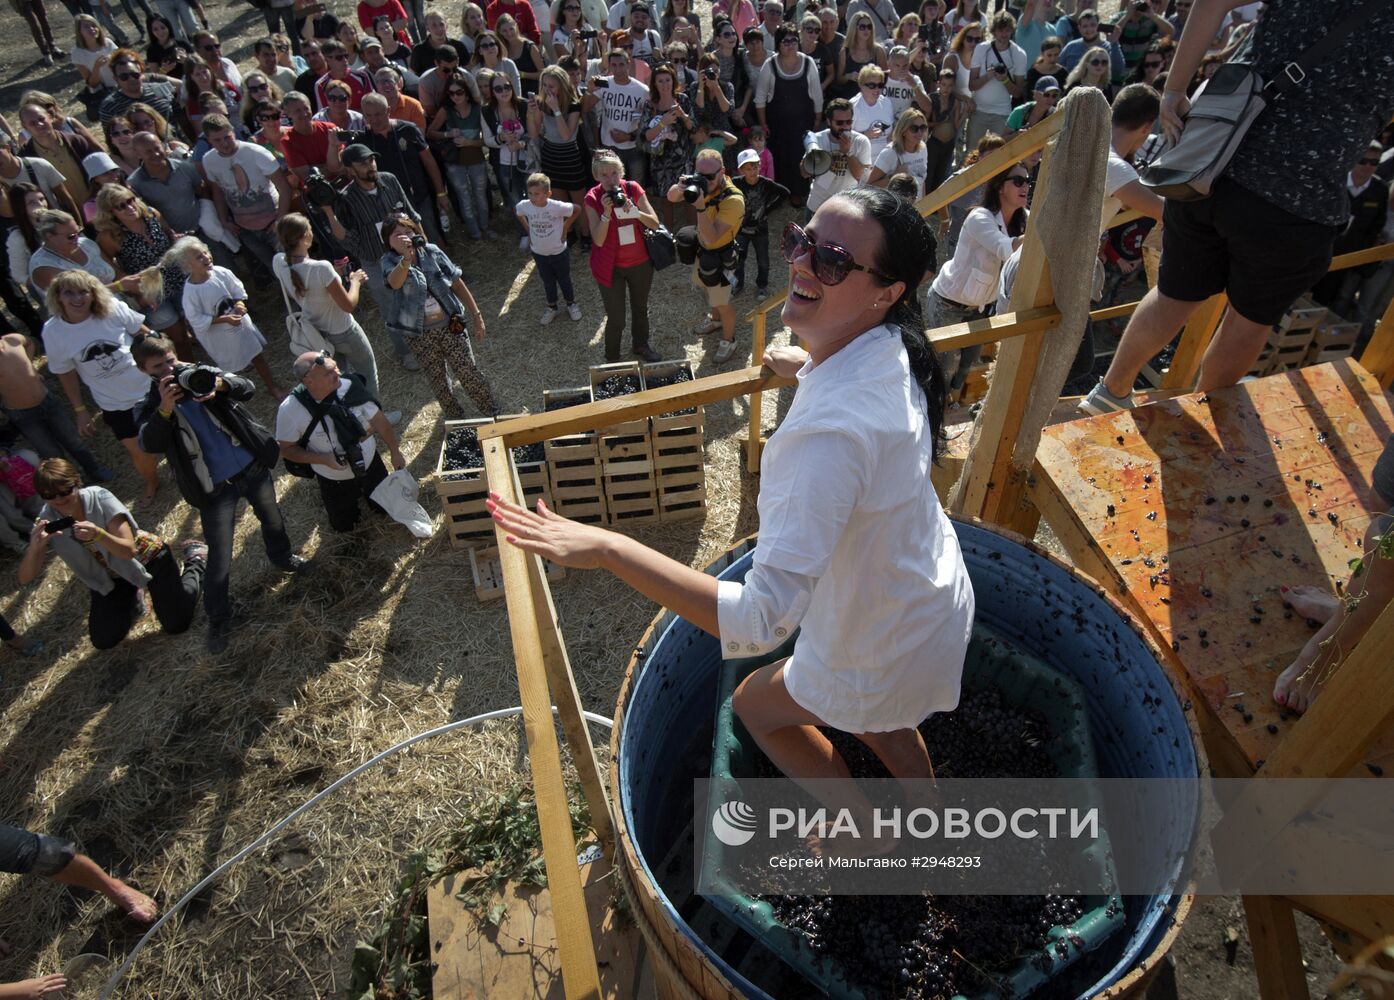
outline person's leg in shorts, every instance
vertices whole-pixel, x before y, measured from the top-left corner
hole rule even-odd
[[[1164,214],[1163,251],[1158,285],[1145,295],[1132,316],[1101,385],[1113,399],[1127,401],[1138,373],[1178,332],[1200,304],[1221,291],[1229,292],[1230,306],[1202,361],[1197,391],[1234,384],[1252,367],[1266,342],[1271,326],[1328,268],[1334,229],[1300,219],[1244,190],[1232,181],[1221,180],[1210,198],[1195,202],[1167,202]]]
[[[137,440],[138,431],[133,409],[120,411],[102,411],[103,417],[108,427],[126,450],[134,467],[142,479],[144,490],[136,505],[142,506],[152,501],[159,489],[159,481],[157,473],[160,456],[148,454],[140,449]]]

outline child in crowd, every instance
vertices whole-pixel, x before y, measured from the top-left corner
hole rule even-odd
[[[727,146],[736,144],[739,140],[732,133],[717,129],[713,129],[709,123],[699,122],[694,130],[692,137],[694,148],[693,152],[694,158],[704,149],[714,149],[724,157]]]
[[[228,372],[240,372],[249,365],[255,369],[271,394],[279,401],[285,397],[261,351],[266,340],[248,314],[245,287],[232,271],[214,264],[209,248],[197,238],[185,236],[176,241],[161,263],[177,264],[188,276],[183,297],[183,310],[195,337],[207,352],[214,365]]]
[[[745,214],[736,238],[737,256],[733,294],[739,295],[743,289],[747,256],[753,243],[757,262],[756,286],[757,294],[762,300],[768,296],[769,264],[769,213],[790,196],[788,189],[759,172],[762,163],[761,151],[751,148],[742,151],[737,158],[738,173],[733,182],[745,199]]]
[[[907,173],[902,173],[893,174],[887,181],[886,187],[893,194],[912,204],[916,202],[920,196],[919,191],[919,185],[915,177]]]
[[[765,128],[757,125],[752,127],[748,130],[747,137],[749,148],[755,151],[759,156],[758,176],[772,180],[775,178],[772,153],[767,149],[767,134]]]
[[[558,314],[558,287],[565,299],[567,312],[572,321],[578,321],[582,318],[581,309],[574,299],[567,239],[569,230],[579,215],[573,202],[551,199],[551,181],[548,175],[537,171],[529,176],[526,183],[528,197],[518,202],[515,209],[516,216],[528,235],[533,259],[544,286],[546,307],[539,319],[540,325],[549,325]]]

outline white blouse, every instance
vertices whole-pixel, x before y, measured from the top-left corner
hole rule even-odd
[[[954,529],[939,503],[929,477],[932,443],[923,394],[912,376],[897,327],[882,325],[865,332],[820,365],[804,364],[792,408],[762,454],[759,540],[744,584],[723,580],[718,586],[718,620],[723,658],[750,657],[777,647],[799,625],[803,631],[784,672],[792,699],[829,725],[847,732],[881,732],[916,726],[932,713],[956,708],[975,602]]]
[[[980,206],[971,210],[965,219],[953,257],[939,272],[932,285],[933,291],[942,297],[956,303],[979,309],[996,299],[998,279],[1003,264],[1013,253],[1013,238],[1007,234],[1007,225],[1001,214]]]

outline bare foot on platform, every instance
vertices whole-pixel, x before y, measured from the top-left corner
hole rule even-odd
[[[119,888],[112,889],[110,897],[114,903],[124,911],[128,917],[137,922],[148,925],[154,921],[158,914],[158,906],[152,898],[120,882]]]
[[[1321,655],[1323,638],[1320,633],[1311,637],[1297,657],[1279,676],[1276,682],[1273,696],[1276,703],[1295,713],[1301,714],[1312,704],[1327,678],[1319,675],[1317,662]],[[1327,664],[1327,673],[1332,668]]]
[[[1322,588],[1305,585],[1291,587],[1281,586],[1280,591],[1282,600],[1290,605],[1302,616],[1324,623],[1337,613],[1340,606],[1339,599]]]

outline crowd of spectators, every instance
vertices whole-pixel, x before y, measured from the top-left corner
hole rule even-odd
[[[1164,208],[1139,182],[1137,169],[1159,153],[1168,116],[1225,60],[1271,40],[1288,22],[1256,31],[1261,5],[1203,4],[1183,53],[1192,0],[1127,0],[1116,10],[1063,2],[718,0],[704,17],[686,0],[499,0],[425,9],[421,0],[364,0],[346,17],[313,0],[265,0],[265,35],[225,40],[248,58],[239,66],[193,0],[69,6],[72,42],[63,48],[43,0],[11,0],[33,34],[42,63],[69,60],[83,117],[39,89],[22,94],[0,150],[7,332],[0,343],[0,400],[10,421],[35,449],[28,508],[14,516],[34,529],[5,543],[23,552],[19,578],[28,583],[56,553],[92,591],[88,634],[99,649],[119,644],[150,602],[165,632],[187,630],[203,597],[209,650],[222,652],[235,623],[228,591],[231,530],[244,498],[260,521],[269,563],[291,573],[304,569],[280,515],[271,471],[282,458],[316,480],[331,529],[352,530],[374,487],[403,461],[394,426],[402,415],[380,401],[379,352],[386,343],[403,369],[423,372],[445,418],[466,416],[457,388],[482,415],[499,407],[471,346],[487,329],[467,279],[471,253],[500,251],[537,271],[542,324],[582,320],[571,259],[584,254],[604,305],[603,360],[658,359],[649,322],[649,295],[664,258],[649,247],[673,237],[702,303],[694,336],[713,334],[716,365],[738,358],[735,296],[743,295],[753,248],[755,295],[769,295],[771,213],[792,209],[804,223],[832,196],[861,186],[886,187],[914,201],[1009,138],[1044,121],[1072,89],[1096,87],[1114,106],[1098,287],[1111,289],[1138,270],[1138,246]],[[945,213],[943,265],[921,291],[931,326],[984,316],[1006,299],[1027,217],[1035,163],[1012,164]],[[1346,196],[1306,213],[1311,224],[1337,228],[1336,253],[1390,241],[1394,137],[1387,126],[1340,166]],[[120,441],[144,487],[137,509],[156,495],[164,458],[185,501],[201,515],[203,539],[169,545],[101,485],[113,477],[86,445],[98,421]],[[1301,276],[1319,300],[1371,330],[1394,294],[1394,261],[1323,277],[1321,268]],[[271,364],[261,351],[280,317],[251,315],[248,286],[279,287],[285,310],[324,342],[289,365]],[[274,429],[262,427],[243,404],[256,392],[247,368],[280,403]],[[198,360],[220,371],[204,392],[181,387],[176,372]],[[1378,93],[1387,53],[1364,67],[1360,93]],[[952,402],[974,358],[945,359]],[[1120,207],[1143,216],[1121,233],[1106,224]],[[51,392],[33,364],[42,353],[63,394]],[[1134,350],[1108,378],[1122,396]],[[29,653],[31,646],[8,629],[7,646]]]

